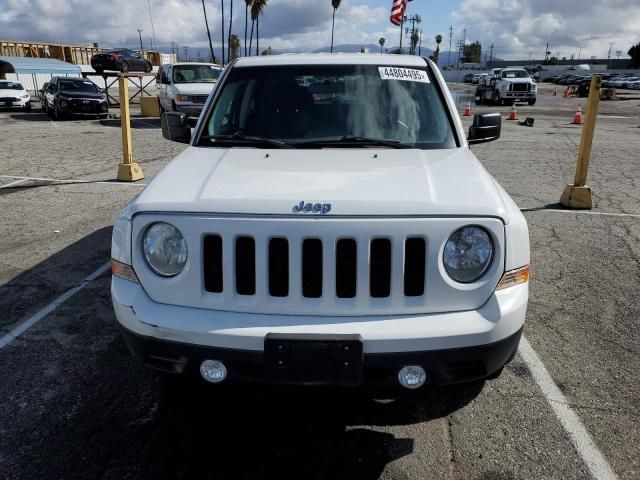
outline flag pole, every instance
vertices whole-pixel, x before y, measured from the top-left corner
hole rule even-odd
[[[400,45],[399,50],[400,48],[400,54],[402,54],[403,53],[402,48],[403,37],[404,23],[404,13],[400,24]]]

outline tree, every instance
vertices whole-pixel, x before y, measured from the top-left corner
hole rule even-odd
[[[248,20],[248,14],[249,10],[252,6],[253,0],[245,0],[245,25],[244,46],[244,55],[246,56],[248,55],[247,48],[247,42]],[[249,53],[250,55],[250,50]]]
[[[230,61],[237,59],[239,57],[241,44],[239,35],[233,34],[229,38],[230,55],[229,58]]]
[[[335,16],[336,12],[339,7],[341,3],[341,0],[331,0],[332,8],[333,6],[332,28],[331,41],[331,46],[330,51],[332,54],[333,50],[334,38]]]
[[[462,62],[465,63],[481,63],[481,43],[477,41],[470,44],[464,46],[464,52]]]
[[[233,0],[230,0],[229,24],[228,37],[228,54],[227,56],[230,61],[231,58],[231,43],[233,15]]]
[[[381,37],[378,41],[378,42],[380,46],[380,50],[381,54],[383,52],[383,48],[386,42],[386,39],[383,37]]]
[[[210,50],[210,54],[211,62],[215,63],[216,60],[213,48],[212,43],[211,35],[208,23],[206,10],[204,0],[202,0],[202,4],[205,22],[208,38]]]
[[[443,38],[444,37],[440,34],[438,34],[435,36],[435,40],[437,44],[437,48],[435,52],[434,51],[434,56],[435,58],[434,63],[438,64],[438,60],[440,51],[440,43],[442,42]]]
[[[555,56],[553,56],[549,58],[547,62],[548,65],[558,65],[559,63],[559,59]]]
[[[251,8],[252,28],[252,37],[253,35],[253,23],[255,23],[256,29],[256,55],[260,55],[259,50],[259,17],[262,13],[267,4],[267,0],[254,0]],[[250,41],[250,47],[251,45],[251,39]]]
[[[631,66],[634,67],[640,67],[640,41],[638,44],[634,45],[629,49],[628,54],[631,58]]]
[[[221,0],[221,21],[222,27],[221,31],[222,45],[221,51],[222,59],[222,65],[226,64],[225,63],[225,31],[224,10],[224,0]]]

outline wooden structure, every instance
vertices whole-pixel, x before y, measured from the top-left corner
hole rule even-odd
[[[14,41],[0,40],[0,56],[17,57],[50,58],[59,60],[78,65],[90,65],[91,57],[95,54],[109,49],[97,46],[97,43],[91,46],[85,45],[70,45],[40,42]],[[161,57],[159,52],[155,51],[144,51],[145,57],[150,61],[152,65],[157,66],[161,65]]]

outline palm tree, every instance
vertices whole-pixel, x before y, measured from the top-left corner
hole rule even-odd
[[[222,64],[224,67],[225,61],[225,31],[224,10],[224,0],[221,0],[221,20],[222,26],[221,30],[222,46],[221,50],[222,60]]]
[[[230,53],[229,60],[231,61],[236,59],[239,57],[240,53],[241,44],[239,35],[232,34],[229,39]]]
[[[331,46],[330,52],[332,53],[333,51],[334,36],[335,18],[336,11],[339,7],[341,3],[341,0],[331,0],[331,2],[333,9],[332,27]]]
[[[247,50],[247,41],[248,19],[248,12],[250,7],[252,6],[253,0],[245,0],[245,25],[244,46],[244,55],[246,56],[248,55]]]
[[[210,50],[210,61],[214,63],[216,61],[212,43],[211,35],[208,23],[206,10],[204,0],[202,0],[202,4],[205,22],[208,38]]]
[[[259,55],[259,17],[262,13],[267,4],[267,0],[254,0],[252,5],[251,12],[251,17],[253,22],[255,22],[256,28],[256,55]],[[252,26],[252,32],[253,30],[253,24]]]
[[[435,37],[436,43],[437,43],[437,47],[436,51],[434,55],[435,59],[435,62],[437,65],[440,51],[440,44],[442,41],[443,37],[441,34],[437,34]]]
[[[233,15],[233,0],[230,0],[229,24],[228,37],[228,52],[227,56],[229,61],[231,58],[231,43]]]
[[[378,41],[378,42],[380,46],[380,53],[384,52],[383,51],[383,48],[386,42],[386,39],[383,37],[381,37]]]

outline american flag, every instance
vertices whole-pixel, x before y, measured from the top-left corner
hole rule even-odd
[[[399,26],[402,24],[405,14],[407,6],[407,2],[412,0],[393,0],[391,11],[390,21],[395,25]]]

